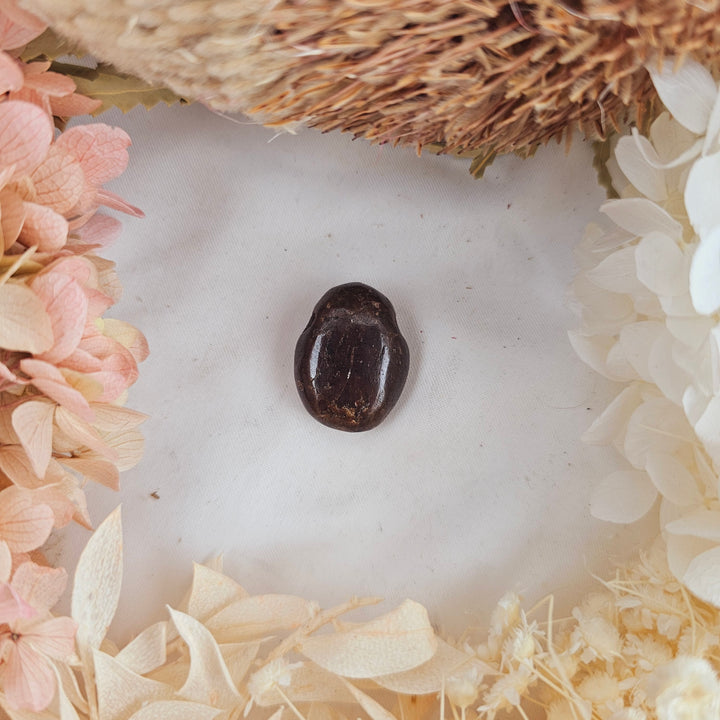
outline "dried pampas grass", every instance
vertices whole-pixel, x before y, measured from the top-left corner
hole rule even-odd
[[[654,93],[644,64],[671,53],[680,61],[688,54],[713,65],[720,45],[720,1],[671,0],[539,0],[528,2],[504,2],[500,0],[95,0],[21,0],[23,6],[47,19],[56,30],[79,42],[98,57],[136,75],[222,111],[242,111],[263,124],[288,128],[304,123],[326,131],[340,129],[375,141],[417,145],[440,144],[445,151],[484,150],[483,158],[509,150],[529,154],[538,146],[575,128],[596,139],[629,115],[642,115]]]

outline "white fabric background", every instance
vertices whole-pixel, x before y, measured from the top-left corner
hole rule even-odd
[[[650,534],[649,524],[620,528],[590,519],[588,505],[591,482],[617,463],[611,450],[583,447],[578,437],[617,389],[584,367],[572,352],[565,333],[575,323],[564,302],[573,271],[572,248],[604,197],[591,168],[590,147],[579,140],[567,157],[559,147],[544,148],[534,159],[499,158],[480,182],[469,177],[467,160],[428,156],[308,130],[294,137],[219,117],[199,107],[157,108],[99,118],[127,129],[133,139],[130,168],[111,188],[146,211],[146,220],[126,220],[123,236],[107,254],[116,260],[126,295],[110,313],[142,328],[152,348],[128,405],[148,413],[146,458],[123,476],[120,496],[101,488],[90,488],[91,510],[97,523],[121,500],[125,531],[125,584],[114,635],[121,642],[164,613],[164,603],[177,603],[191,576],[191,563],[224,553],[226,571],[253,592],[293,592],[329,605],[359,594],[385,595],[389,605],[408,596],[426,604],[436,625],[451,633],[483,623],[500,594],[512,588],[533,602],[553,590],[565,612],[593,582],[589,573],[605,573]],[[401,401],[381,427],[367,433],[349,434],[322,427],[304,411],[293,384],[292,351],[317,299],[330,287],[350,280],[369,283],[392,299],[411,353],[411,372]],[[59,561],[72,567],[88,533],[76,527],[58,542]]]

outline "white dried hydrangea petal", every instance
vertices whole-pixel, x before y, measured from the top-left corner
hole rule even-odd
[[[627,360],[637,373],[640,378],[652,383],[652,377],[649,366],[650,353],[655,343],[665,331],[664,324],[654,321],[642,321],[626,325],[622,328],[619,338],[619,344]]]
[[[705,236],[698,245],[693,256],[690,269],[690,293],[694,307],[700,315],[710,315],[720,309],[720,225]]]
[[[676,159],[678,155],[689,149],[698,141],[697,136],[671,117],[670,112],[664,111],[653,121],[650,128],[649,137],[661,163],[666,164]],[[667,176],[669,187],[677,187],[672,182],[675,178],[672,173],[668,172]]]
[[[668,399],[680,406],[686,389],[691,379],[686,371],[678,366],[673,357],[673,348],[676,341],[667,329],[663,328],[662,332],[653,344],[648,357],[648,368],[650,379]]]
[[[607,377],[618,382],[628,382],[640,380],[640,377],[635,369],[628,360],[625,350],[619,340],[610,348],[606,359]]]
[[[666,398],[650,398],[635,410],[629,421],[625,437],[624,448],[625,455],[632,465],[639,469],[645,467],[648,454],[652,452],[665,452],[673,454],[694,441],[695,437],[693,430],[688,423],[682,410]]]
[[[689,535],[714,541],[720,543],[720,511],[714,511],[703,508],[699,508],[691,512],[681,515],[681,517],[665,526],[665,530],[670,533],[677,535]]]
[[[695,317],[670,317],[666,319],[666,326],[668,330],[674,337],[691,351],[698,351],[706,339],[713,326],[713,322],[710,318],[694,316]]]
[[[661,161],[650,141],[645,137],[638,135],[634,137],[624,136],[618,140],[615,152],[615,158],[621,171],[637,190],[643,195],[656,202],[661,202],[667,198],[667,190],[664,172],[658,168]],[[654,166],[647,162],[646,157],[655,162]]]
[[[667,109],[678,122],[693,133],[700,135],[705,133],[718,91],[717,86],[710,73],[705,67],[694,61],[687,61],[677,69],[673,60],[667,59],[662,62],[659,67],[656,61],[650,62],[647,67],[660,98]]]
[[[600,374],[610,378],[606,362],[608,353],[615,344],[614,338],[607,336],[587,336],[575,331],[569,331],[568,335],[571,346],[580,359],[591,368]]]
[[[639,286],[635,256],[635,247],[631,246],[615,251],[593,268],[585,273],[586,277],[594,284],[603,289],[616,293],[625,293],[630,294],[637,290]]]
[[[657,497],[657,491],[646,472],[635,470],[621,470],[612,473],[598,483],[592,493],[590,503],[590,511],[593,516],[599,519],[611,522],[624,524],[634,522],[645,515],[653,505]]]
[[[690,563],[682,579],[688,589],[701,599],[720,608],[720,546],[717,546],[696,556]],[[720,699],[715,705],[716,711],[720,713]],[[720,698],[720,688],[718,688],[718,697]],[[718,717],[717,713],[709,717]]]
[[[699,555],[718,546],[715,542],[694,536],[686,535],[667,534],[665,537],[667,550],[668,565],[671,572],[678,580],[682,582],[685,574],[693,559]]]
[[[720,396],[715,396],[709,402],[700,418],[696,422],[694,427],[698,437],[702,442],[706,450],[715,464],[720,467]]]
[[[720,185],[720,152],[709,156],[702,157],[696,160],[689,172],[684,194],[684,199],[688,217],[694,229],[702,238],[720,225],[720,204],[717,199],[717,190]]]
[[[678,296],[673,297],[663,296],[659,298],[663,311],[669,318],[696,318],[697,314],[691,299],[688,285],[688,291]]]
[[[684,254],[676,242],[663,233],[653,232],[644,236],[634,248],[638,279],[649,289],[658,295],[665,296],[678,296],[688,291],[688,267]]]
[[[643,236],[652,232],[660,232],[677,241],[682,238],[682,226],[665,210],[647,198],[625,198],[606,201],[600,208],[612,221],[635,236]]]
[[[129,720],[214,720],[223,710],[205,705],[185,701],[171,700],[153,702],[142,708],[132,715]]]
[[[584,443],[595,445],[609,445],[622,434],[632,414],[641,402],[638,384],[634,383],[622,390],[583,434],[581,439]]]
[[[692,474],[683,463],[674,456],[661,452],[652,452],[647,454],[646,470],[656,488],[666,499],[679,506],[690,506],[700,504],[703,498],[699,490],[697,482]]]

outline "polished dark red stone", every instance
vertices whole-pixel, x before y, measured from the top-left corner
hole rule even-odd
[[[333,288],[323,295],[313,310],[312,317],[296,344],[294,365],[296,385],[303,403],[312,416],[327,426],[344,431],[364,431],[375,427],[386,417],[401,395],[409,369],[409,349],[398,327],[393,306],[386,297],[369,286],[359,283],[347,283]]]

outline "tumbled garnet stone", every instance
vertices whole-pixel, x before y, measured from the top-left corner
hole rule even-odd
[[[315,306],[310,321],[297,342],[294,363],[296,385],[303,403],[311,415],[326,426],[346,431],[364,431],[375,427],[386,417],[401,395],[409,370],[409,355],[407,343],[400,333],[392,304],[386,297],[369,286],[359,283],[348,283],[330,289]]]

